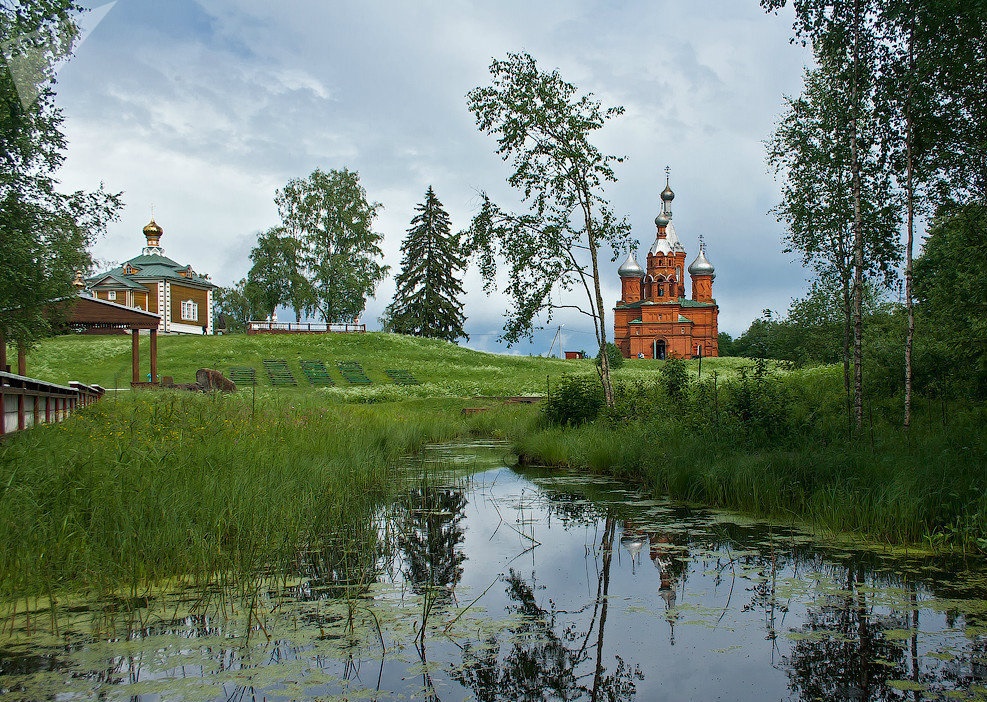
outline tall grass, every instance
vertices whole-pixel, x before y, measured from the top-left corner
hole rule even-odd
[[[36,427],[0,444],[0,596],[5,601],[38,596],[54,599],[66,592],[143,594],[165,581],[201,587],[215,582],[250,587],[258,573],[291,570],[303,556],[368,532],[379,509],[400,488],[403,478],[396,460],[429,442],[444,441],[476,431],[470,419],[461,415],[462,400],[415,401],[380,405],[326,404],[313,395],[287,395],[267,390],[253,408],[249,394],[226,396],[163,391],[130,393],[105,399],[62,424]],[[485,416],[488,432],[497,421]]]
[[[823,368],[773,375],[714,385],[693,383],[684,398],[672,400],[659,384],[625,388],[615,414],[578,427],[545,427],[515,436],[519,451],[527,462],[579,467],[637,482],[673,498],[814,525],[835,532],[854,533],[896,544],[922,543],[934,547],[987,552],[987,411],[981,406],[954,407],[945,416],[936,405],[923,403],[907,435],[900,427],[900,397],[868,403],[868,419],[862,432],[852,434],[847,425],[839,370]]]

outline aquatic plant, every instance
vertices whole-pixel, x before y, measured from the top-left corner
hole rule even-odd
[[[817,368],[777,374],[761,364],[726,382],[714,377],[704,382],[689,382],[688,390],[674,399],[665,379],[618,386],[616,408],[603,419],[576,427],[547,427],[517,435],[514,439],[524,462],[585,468],[647,485],[658,495],[814,525],[833,532],[854,533],[896,544],[907,543],[967,551],[987,551],[987,436],[987,411],[982,407],[955,408],[947,417],[934,402],[918,404],[911,431],[902,432],[897,398],[867,401],[865,431],[853,434],[847,426],[840,378],[833,368]]]
[[[373,406],[322,402],[317,395],[282,395],[269,389],[254,406],[249,395],[199,395],[177,391],[137,392],[108,398],[59,425],[41,426],[0,443],[0,599],[13,609],[33,608],[36,597],[54,601],[66,593],[148,595],[160,583],[253,588],[260,573],[296,571],[313,554],[348,551],[341,544],[365,544],[380,506],[402,485],[401,473],[394,468],[395,460],[428,444],[470,434],[471,420],[461,414],[463,400],[412,401]],[[493,413],[482,420],[492,427]]]

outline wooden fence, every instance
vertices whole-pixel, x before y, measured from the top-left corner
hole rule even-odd
[[[307,323],[285,322],[251,321],[247,323],[247,334],[253,334],[322,333],[364,333],[366,329],[366,324],[350,323]]]
[[[77,409],[88,405],[99,400],[105,392],[101,386],[97,385],[88,386],[72,380],[67,387],[15,374],[0,372],[0,408],[2,412],[0,419],[0,437],[42,423],[60,422]]]

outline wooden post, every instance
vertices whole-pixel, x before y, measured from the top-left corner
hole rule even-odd
[[[140,382],[139,344],[139,329],[132,329],[132,383],[136,384]]]
[[[22,392],[18,396],[18,430],[24,430],[26,427],[26,399],[24,393],[25,388],[22,386]],[[18,344],[18,375],[26,376],[26,351],[23,345]]]
[[[158,381],[157,364],[157,329],[153,327],[150,331],[150,364],[151,382],[156,385]]]

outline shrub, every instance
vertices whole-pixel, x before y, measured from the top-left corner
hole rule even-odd
[[[606,351],[610,369],[613,370],[622,367],[624,360],[619,348],[613,342],[608,342],[606,345]],[[601,354],[599,351],[596,357],[597,366],[601,366]]]
[[[753,366],[741,369],[739,383],[731,384],[726,404],[727,412],[741,423],[749,439],[756,441],[775,440],[788,436],[790,427],[789,414],[790,398],[776,376],[771,373],[764,359],[757,359]]]
[[[657,385],[653,382],[645,382],[639,379],[629,383],[616,383],[614,389],[615,404],[613,408],[605,409],[605,417],[612,422],[619,422],[629,420],[643,420],[653,418],[661,403],[661,394]]]
[[[664,363],[660,370],[661,383],[668,397],[674,402],[680,402],[686,398],[689,387],[689,378],[685,361],[680,358],[668,358]]]
[[[564,374],[552,390],[544,406],[544,418],[549,424],[574,426],[596,419],[605,401],[599,380],[593,376]]]

